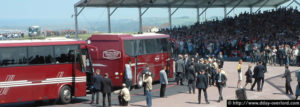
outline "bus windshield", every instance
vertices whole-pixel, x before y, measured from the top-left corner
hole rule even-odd
[[[124,40],[124,45],[125,53],[130,56],[135,56],[147,54],[161,53],[168,52],[168,42],[167,38],[161,38],[159,39],[149,39],[133,40]]]

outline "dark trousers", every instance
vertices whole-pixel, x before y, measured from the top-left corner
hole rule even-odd
[[[164,97],[165,96],[166,84],[161,84],[160,93],[160,97]]]
[[[111,105],[111,93],[103,93],[103,106],[107,105],[105,104],[106,100],[105,102],[106,99],[106,95],[108,99],[108,103],[110,107]]]
[[[176,72],[176,81],[178,86],[180,82],[180,84],[183,84],[183,75],[182,77],[183,73],[181,72]]]
[[[265,69],[267,73],[267,63],[265,62],[262,64],[265,68]]]
[[[223,91],[223,85],[220,84],[222,83],[217,83],[217,87],[219,92],[219,100],[223,100],[222,89]]]
[[[201,90],[203,90],[205,98],[205,101],[208,102],[208,98],[206,88],[198,88],[199,91],[198,96],[198,100],[200,104],[201,102]]]
[[[145,97],[146,95],[146,84],[147,83],[143,82],[144,94]]]
[[[300,65],[300,55],[299,57],[298,55],[296,60],[298,61],[296,61],[299,67]]]
[[[190,94],[192,90],[194,94],[195,92],[195,80],[188,80],[188,84],[189,92]]]
[[[251,87],[251,90],[253,90],[253,89],[257,83],[257,79],[255,78],[253,83]]]
[[[257,78],[257,89],[258,91],[262,91],[264,83],[264,78]]]
[[[130,90],[132,90],[132,80],[126,79],[125,81],[126,87]]]
[[[279,62],[280,66],[282,66],[284,62],[284,58],[279,57]]]
[[[293,93],[292,89],[290,85],[290,81],[286,81],[285,87],[286,89],[286,94],[293,94]]]
[[[128,106],[128,101],[127,101],[122,97],[124,96],[118,96],[119,104],[122,106]]]
[[[94,98],[96,94],[96,104],[99,104],[99,91],[95,91],[97,90],[93,91],[92,92],[92,99],[91,103],[95,102],[94,101]]]

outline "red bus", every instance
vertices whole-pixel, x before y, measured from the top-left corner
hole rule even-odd
[[[169,36],[162,34],[140,34],[136,35],[126,34],[93,34],[88,40],[88,44],[95,47],[95,48],[99,49],[98,53],[95,53],[96,51],[90,53],[91,55],[93,65],[94,69],[101,69],[101,74],[108,73],[110,78],[111,78],[113,87],[121,87],[122,83],[124,83],[125,64],[131,59],[132,65],[133,83],[131,84],[141,87],[142,85],[142,72],[144,69],[146,64],[148,64],[151,72],[152,72],[154,81],[159,81],[159,73],[162,68],[162,65],[167,65],[167,69],[168,77],[173,78],[173,61],[169,52],[168,43]]]
[[[17,102],[32,101],[45,100],[56,101],[52,99],[59,99],[61,103],[70,103],[72,96],[78,97],[79,96],[86,96],[86,88],[88,84],[87,72],[93,72],[90,62],[86,44],[86,41],[66,40],[23,40],[19,41],[1,41],[0,44],[0,104]]]

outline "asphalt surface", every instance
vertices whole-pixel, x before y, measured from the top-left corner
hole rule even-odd
[[[265,75],[265,80],[264,87],[262,92],[252,91],[249,90],[250,84],[246,87],[247,98],[250,100],[274,100],[278,99],[283,100],[295,100],[295,95],[289,95],[285,94],[285,79],[281,77],[285,70],[283,66],[268,66],[268,71]],[[167,86],[166,93],[167,98],[159,98],[160,84],[153,84],[152,97],[153,107],[200,107],[197,100],[198,94],[198,90],[196,90],[196,94],[189,94],[186,82],[184,86],[177,85],[172,79]],[[238,76],[236,68],[237,68],[238,62],[225,62],[224,67],[225,72],[226,70],[228,80],[227,81],[227,86],[223,90],[224,102],[217,102],[219,95],[216,87],[212,86],[207,89],[208,96],[208,100],[211,103],[206,105],[202,94],[202,100],[201,107],[226,107],[226,100],[231,99],[236,99],[235,93]],[[89,93],[87,96],[74,98],[71,104],[59,105],[61,104],[50,104],[46,101],[39,105],[32,102],[15,103],[11,104],[0,105],[0,107],[29,107],[33,106],[52,107],[102,107],[102,94],[100,94],[100,100],[98,105],[93,104],[89,104],[90,102],[91,96]],[[129,107],[146,107],[145,97],[143,94],[143,88],[139,89],[135,89],[131,91],[131,100],[129,103]],[[297,79],[294,72],[297,70],[300,70],[300,67],[290,66],[290,70],[292,71],[292,79],[291,86],[294,93],[295,93],[295,88],[297,84]],[[112,94],[112,106],[119,107],[118,101],[116,96],[118,95]],[[242,72],[244,73],[247,69],[247,68],[250,63],[246,62],[242,64]],[[243,76],[242,85],[244,87],[246,77]]]
[[[54,104],[48,103],[50,102],[46,100],[42,102],[38,102],[38,103],[33,101],[27,102],[17,103],[13,103],[0,105],[0,107],[29,107],[34,106],[53,107],[93,107],[98,106],[96,107],[101,107],[103,106],[102,102],[103,98],[101,93],[100,96],[100,100],[98,105],[94,104],[89,104],[91,99],[91,94],[87,94],[87,96],[83,97],[77,97],[72,99],[72,103],[70,104],[60,105],[56,100],[56,103]],[[185,93],[188,89],[186,85],[177,85],[175,81],[174,83],[174,79],[170,79],[172,80],[169,80],[169,84],[166,88],[166,96],[174,95],[180,93]],[[138,89],[134,88],[130,93],[131,95],[131,99],[130,103],[138,102],[140,101],[144,101],[145,99],[143,88]],[[160,98],[159,93],[160,95],[160,85],[157,81],[153,86],[152,95],[152,99]],[[119,105],[117,95],[112,93],[111,95],[112,106],[116,106]],[[108,102],[106,102],[106,105],[108,105]]]

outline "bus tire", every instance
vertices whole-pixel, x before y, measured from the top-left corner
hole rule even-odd
[[[68,86],[63,86],[60,91],[59,98],[60,103],[62,104],[66,104],[70,103],[72,99],[71,88]]]
[[[136,88],[140,89],[139,88],[143,87],[142,74],[141,72],[138,77],[138,79],[136,87]]]

